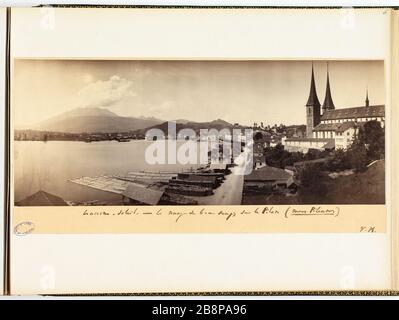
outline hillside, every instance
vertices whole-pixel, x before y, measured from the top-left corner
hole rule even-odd
[[[342,176],[335,179],[331,179],[326,175],[320,180],[320,184],[323,184],[327,191],[325,195],[321,197],[313,194],[300,194],[296,196],[287,197],[284,195],[245,195],[243,198],[243,204],[266,204],[270,205],[287,204],[385,204],[385,164],[382,159],[369,167],[365,172],[357,173],[347,176]]]
[[[343,204],[385,204],[385,162],[382,160],[375,163],[364,172],[355,174],[348,176],[342,176],[328,183],[328,193],[326,199],[326,203]]]

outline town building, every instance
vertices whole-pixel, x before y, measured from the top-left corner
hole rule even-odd
[[[271,191],[277,188],[285,189],[291,186],[294,182],[293,175],[286,171],[282,169],[269,166],[266,165],[253,171],[249,174],[244,177],[243,193],[264,192]]]
[[[259,130],[258,130],[254,132],[253,139],[254,142],[253,147],[253,158],[254,168],[258,168],[262,167],[266,165],[266,160],[264,152],[264,149],[269,146],[271,141],[270,134],[268,134]]]
[[[366,92],[365,106],[336,109],[333,100],[331,92],[329,72],[327,67],[327,78],[325,98],[322,106],[318,98],[316,88],[313,65],[312,65],[309,97],[306,106],[306,137],[302,138],[297,137],[283,138],[282,143],[286,150],[293,152],[295,151],[306,152],[310,149],[324,150],[341,149],[345,149],[349,147],[358,132],[359,128],[369,121],[378,121],[384,128],[385,118],[385,105],[369,105],[368,89]]]

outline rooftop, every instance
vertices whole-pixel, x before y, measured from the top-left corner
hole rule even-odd
[[[138,186],[134,184],[129,184],[126,188],[124,192],[122,193],[125,197],[150,205],[157,205],[163,195],[164,192],[162,191],[155,190],[144,187]]]
[[[333,123],[325,124],[321,123],[314,127],[313,131],[336,131],[342,123]]]
[[[349,128],[362,126],[364,123],[349,122],[345,122],[343,123],[338,127],[336,131],[339,132],[343,132],[349,129]]]
[[[284,141],[291,141],[308,142],[324,142],[326,143],[334,140],[335,139],[327,138],[288,138]]]
[[[68,206],[68,205],[63,199],[59,197],[44,191],[41,190],[22,200],[17,202],[16,205],[21,206]]]
[[[325,149],[331,149],[335,148],[335,139],[332,140],[326,143],[323,147]]]
[[[359,123],[352,121],[346,121],[348,122],[338,123],[325,124],[321,123],[314,127],[313,131],[328,131],[343,132],[352,127],[356,126],[360,126],[364,123],[360,122]]]
[[[244,179],[246,181],[260,181],[258,180],[268,181],[281,180],[288,179],[292,176],[284,170],[282,169],[269,166],[265,166],[253,171],[250,174],[245,176]]]
[[[366,106],[348,108],[329,110],[325,111],[321,118],[321,121],[341,119],[355,118],[374,117],[381,117],[385,116],[385,105],[374,105],[366,107]]]

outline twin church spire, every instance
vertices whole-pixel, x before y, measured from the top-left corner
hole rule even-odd
[[[314,74],[313,62],[312,64],[312,68],[310,90],[308,100],[306,104],[306,134],[308,138],[313,138],[313,130],[321,121],[321,105],[318,98],[316,88]],[[322,107],[323,115],[328,111],[336,109],[332,98],[330,86],[328,63],[327,65],[327,74],[326,89],[324,101]],[[369,107],[368,91],[367,89],[366,96],[366,107]]]
[[[314,77],[314,71],[313,64],[312,62],[312,67],[311,82],[310,91],[308,100],[306,104],[307,107],[313,106],[318,107],[321,105],[318,98],[316,88]],[[328,110],[332,110],[336,108],[335,107],[332,98],[329,79],[329,75],[328,64],[327,65],[327,80],[325,98],[322,106],[323,112],[323,113]]]
[[[314,75],[314,69],[313,64],[312,62],[311,82],[310,91],[308,100],[306,104],[307,107],[314,107],[319,108],[321,105],[318,99],[315,82]],[[327,63],[327,78],[326,87],[325,98],[322,107],[323,113],[329,110],[334,110],[335,108],[332,97],[331,93],[329,77],[328,61]],[[369,108],[369,105],[368,88],[367,87],[366,92],[365,106]]]
[[[332,98],[330,88],[329,76],[328,63],[327,64],[327,81],[326,88],[325,99],[322,107],[323,111],[323,113],[328,110],[334,110],[335,108]]]
[[[314,73],[313,62],[312,64],[311,83],[309,96],[306,106],[320,106],[320,102],[319,102],[316,90],[314,75]]]

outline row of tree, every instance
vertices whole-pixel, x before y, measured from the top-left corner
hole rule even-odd
[[[360,127],[358,133],[354,138],[349,148],[345,150],[337,150],[333,153],[333,157],[326,164],[326,169],[330,171],[340,171],[348,169],[353,169],[358,172],[366,170],[368,164],[373,161],[385,158],[385,133],[379,122],[375,121],[368,121],[364,126]]]
[[[307,153],[297,152],[291,152],[284,150],[284,146],[280,144],[276,145],[278,146],[273,147],[269,147],[265,148],[265,152],[266,162],[267,165],[280,168],[284,168],[288,166],[293,166],[295,162],[298,162],[323,158],[329,157],[331,153],[328,151],[322,151],[314,149],[309,150]]]

